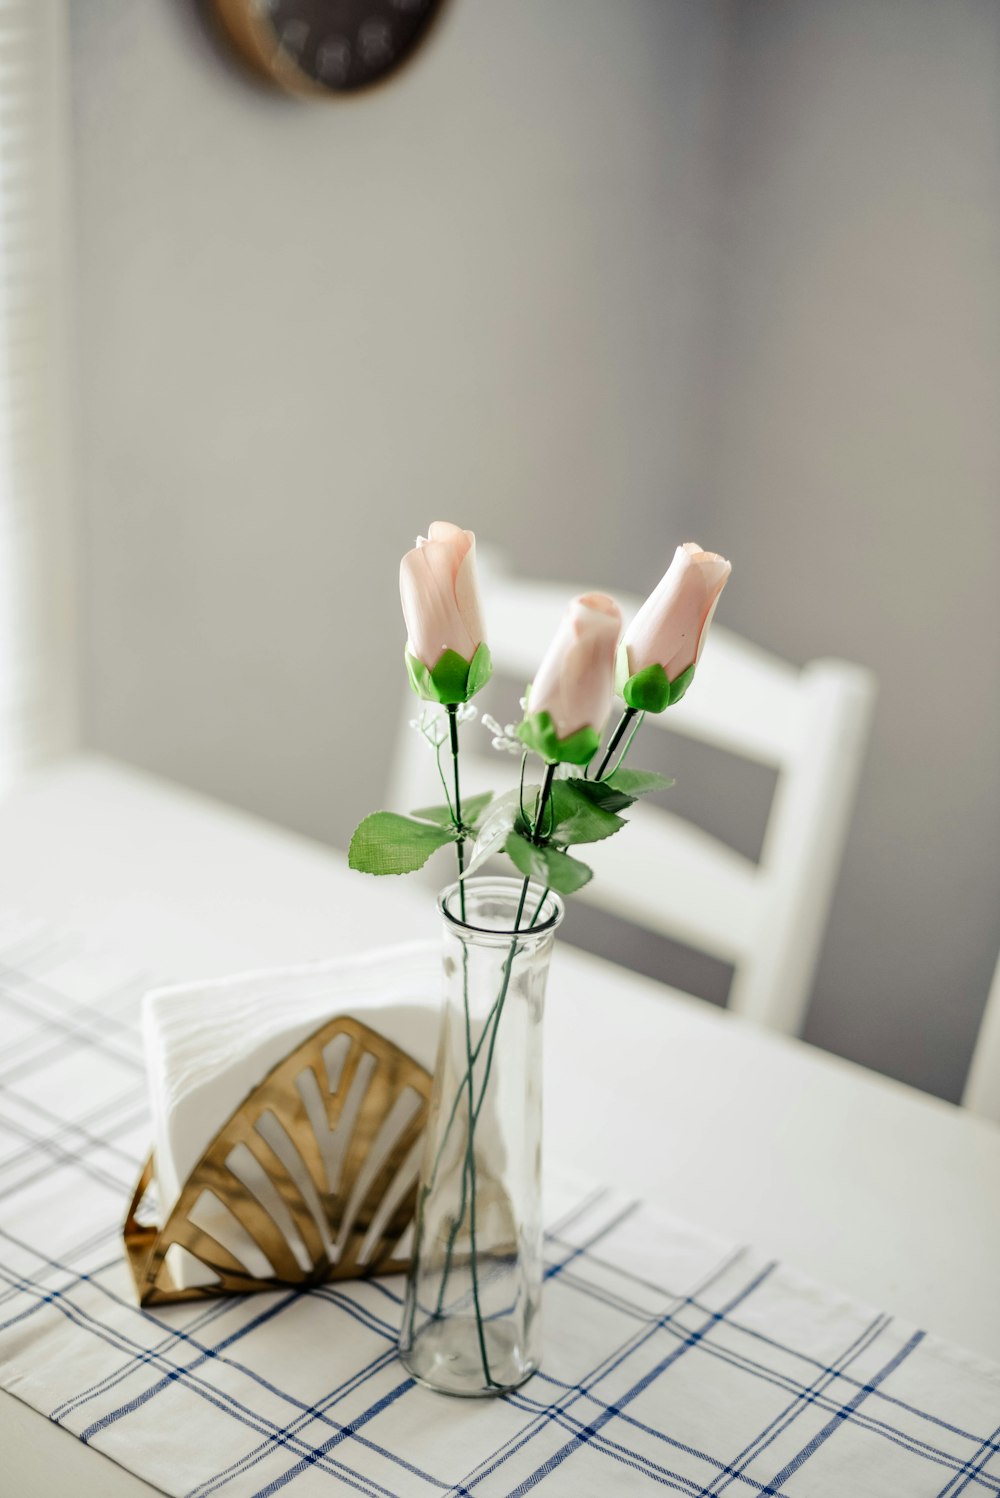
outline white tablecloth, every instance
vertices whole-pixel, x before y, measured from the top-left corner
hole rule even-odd
[[[459,1403],[414,1386],[394,1356],[402,1285],[392,1279],[143,1311],[137,1309],[119,1242],[122,1215],[148,1141],[137,1008],[148,980],[74,938],[17,923],[0,931],[0,1384],[169,1494],[359,1493],[391,1498],[542,1493],[577,1498],[660,1492],[959,1498],[959,1494],[1000,1493],[1000,1368],[804,1278],[794,1271],[605,1189],[562,1179],[548,1185],[545,1367],[521,1391],[496,1401]]]

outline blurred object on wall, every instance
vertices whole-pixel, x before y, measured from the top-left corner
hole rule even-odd
[[[410,58],[424,40],[443,5],[443,0],[271,0],[265,5],[256,0],[211,0],[212,10],[245,62],[254,72],[289,93],[305,98],[322,98],[352,93],[384,80]]]

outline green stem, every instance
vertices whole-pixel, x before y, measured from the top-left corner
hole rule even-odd
[[[469,1124],[467,1132],[465,1169],[463,1173],[463,1198],[465,1194],[465,1180],[469,1182],[469,1224],[472,1290],[476,1321],[477,1334],[484,1375],[488,1387],[493,1384],[485,1341],[483,1320],[479,1297],[478,1274],[478,1259],[476,1239],[476,1170],[474,1150],[475,1113],[474,1108],[474,1085],[472,1059],[471,1024],[468,995],[467,949],[463,941],[463,973],[466,1050],[469,1065],[467,1072]],[[448,1261],[451,1255],[457,1230],[457,1223],[449,1242]],[[446,1280],[442,1277],[442,1297]]]
[[[439,1166],[466,1084],[467,1074],[463,1074],[455,1095],[429,1181],[423,1189],[424,1200],[436,1184]],[[493,1025],[506,993],[506,986],[503,985],[487,1016],[482,1033],[472,1052],[473,1068],[478,1059],[483,1047],[488,1041]],[[533,930],[550,891],[546,885],[526,929]],[[522,901],[527,894],[527,879],[522,889]],[[520,906],[515,926],[517,930],[522,908]]]
[[[458,1212],[449,1235],[435,1314],[441,1315],[457,1236],[464,1218],[471,1185],[470,1218],[470,1246],[472,1258],[473,1289],[481,1351],[486,1368],[486,1359],[478,1301],[475,1234],[475,1196],[474,1131],[486,1096],[500,1020],[508,991],[517,942],[516,934],[512,940],[506,957],[501,987],[474,1051],[471,1046],[471,1034],[466,983],[465,1000],[467,1071],[456,1095],[425,1193],[425,1199],[433,1185],[464,1086],[468,1087],[470,1119]],[[537,841],[551,791],[556,765],[547,765],[545,778],[538,799],[532,833],[532,841]],[[478,1103],[473,1104],[473,1084],[474,1066],[488,1034],[489,1041]],[[519,931],[531,880],[527,876],[523,881],[513,927],[515,933]],[[534,927],[548,892],[546,888],[529,924],[529,929]],[[463,943],[463,961],[467,960],[467,951]]]
[[[433,746],[435,753],[437,772],[441,781],[448,812],[453,824],[456,822],[455,814],[452,805],[451,796],[444,773],[441,762],[441,751],[442,745],[438,743]]]
[[[457,1236],[465,1216],[470,1170],[469,1152],[474,1140],[474,1132],[485,1094],[485,1084],[488,1080],[499,1020],[508,988],[516,942],[516,937],[511,943],[506,960],[500,992],[491,1010],[456,1095],[427,1189],[431,1190],[464,1087],[468,1088],[470,1120],[458,1211],[448,1239],[437,1304],[436,1313],[441,1314]],[[485,1074],[478,1104],[473,1101],[474,1067],[488,1034],[489,1041]],[[524,879],[513,929],[518,930],[525,903],[529,881]],[[471,1039],[466,988],[465,1013],[468,1057]],[[472,1187],[475,1192],[474,1158],[472,1164]],[[463,962],[467,963],[467,949],[463,941]],[[471,1242],[473,1261],[475,1256],[475,1244]]]
[[[469,1218],[472,1288],[478,1339],[486,1385],[492,1384],[479,1297],[476,1234],[476,1167],[474,1151],[474,1068],[468,983],[468,949],[463,941],[463,1000],[466,1052],[466,1074],[469,1120],[459,1217],[449,1239],[445,1273],[442,1279],[440,1308],[458,1226],[465,1217],[466,1182],[470,1187]],[[454,786],[453,817],[459,835],[456,842],[459,883],[460,916],[466,922],[466,895],[464,883],[465,841],[462,831],[462,812],[459,767],[459,753],[457,705],[451,703],[447,708]]]
[[[621,767],[628,753],[632,743],[644,719],[644,712],[639,711],[638,716],[619,755],[612,774],[616,773]]]
[[[512,942],[505,966],[504,977],[500,993],[491,1013],[493,1022],[480,1091],[479,1100],[476,1106],[473,1121],[475,1126],[484,1102],[490,1075],[496,1038],[505,1000],[508,990],[514,950],[516,943]],[[526,930],[533,929],[550,890],[546,886]],[[515,926],[517,931],[520,915],[523,911],[524,898],[527,892],[527,879],[522,892],[521,902]],[[487,1027],[491,1024],[488,1018]]]
[[[465,889],[463,880],[465,861],[465,840],[462,834],[462,813],[459,768],[459,750],[457,712],[457,705],[451,704],[447,708],[453,769],[454,789],[454,806],[453,811],[454,821],[459,834],[456,845],[459,879],[460,912],[462,921],[466,921],[466,908]]]
[[[609,764],[617,747],[628,728],[632,720],[637,714],[637,709],[626,707],[613,733],[595,779],[599,781],[603,778]]]
[[[544,889],[527,928],[530,930],[534,928],[550,890],[548,885]]]
[[[546,770],[537,805],[535,818],[532,829],[532,841],[537,844],[541,842],[540,832],[548,802],[557,766],[553,763],[546,764]],[[525,891],[528,886],[525,882]]]

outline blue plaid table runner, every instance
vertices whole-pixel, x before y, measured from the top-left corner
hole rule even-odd
[[[402,1285],[394,1278],[143,1311],[136,1306],[119,1239],[123,1210],[149,1143],[138,1011],[148,981],[69,936],[10,921],[0,925],[0,1385],[167,1493],[193,1498],[360,1493],[375,1498],[491,1498],[540,1492],[547,1498],[612,1498],[616,1494],[808,1495],[812,1498],[950,1498],[1000,1492],[1000,1367],[842,1296],[788,1268],[669,1217],[646,1204],[562,1178],[551,1183],[547,1203],[545,1368],[517,1393],[490,1402],[450,1400],[415,1386],[395,1357]]]

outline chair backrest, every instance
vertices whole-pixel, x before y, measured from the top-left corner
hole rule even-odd
[[[871,672],[844,662],[820,659],[799,670],[715,624],[705,649],[694,688],[678,706],[646,720],[649,725],[695,738],[777,769],[778,777],[759,862],[752,861],[709,834],[659,807],[638,804],[629,811],[629,831],[584,850],[596,878],[575,896],[637,925],[734,964],[730,1008],[763,1024],[791,1034],[801,1029],[858,783],[876,689]],[[516,580],[491,557],[481,576],[496,673],[529,682],[572,592],[570,585]],[[390,786],[390,807],[404,809],[441,799],[432,754],[407,725],[415,714],[412,695],[407,703]],[[466,792],[515,784],[516,762],[490,750],[488,736],[463,735],[462,770]],[[641,600],[617,595],[627,620]]]
[[[1000,1124],[1000,961],[998,961],[977,1038],[962,1100],[963,1106],[980,1115]]]

